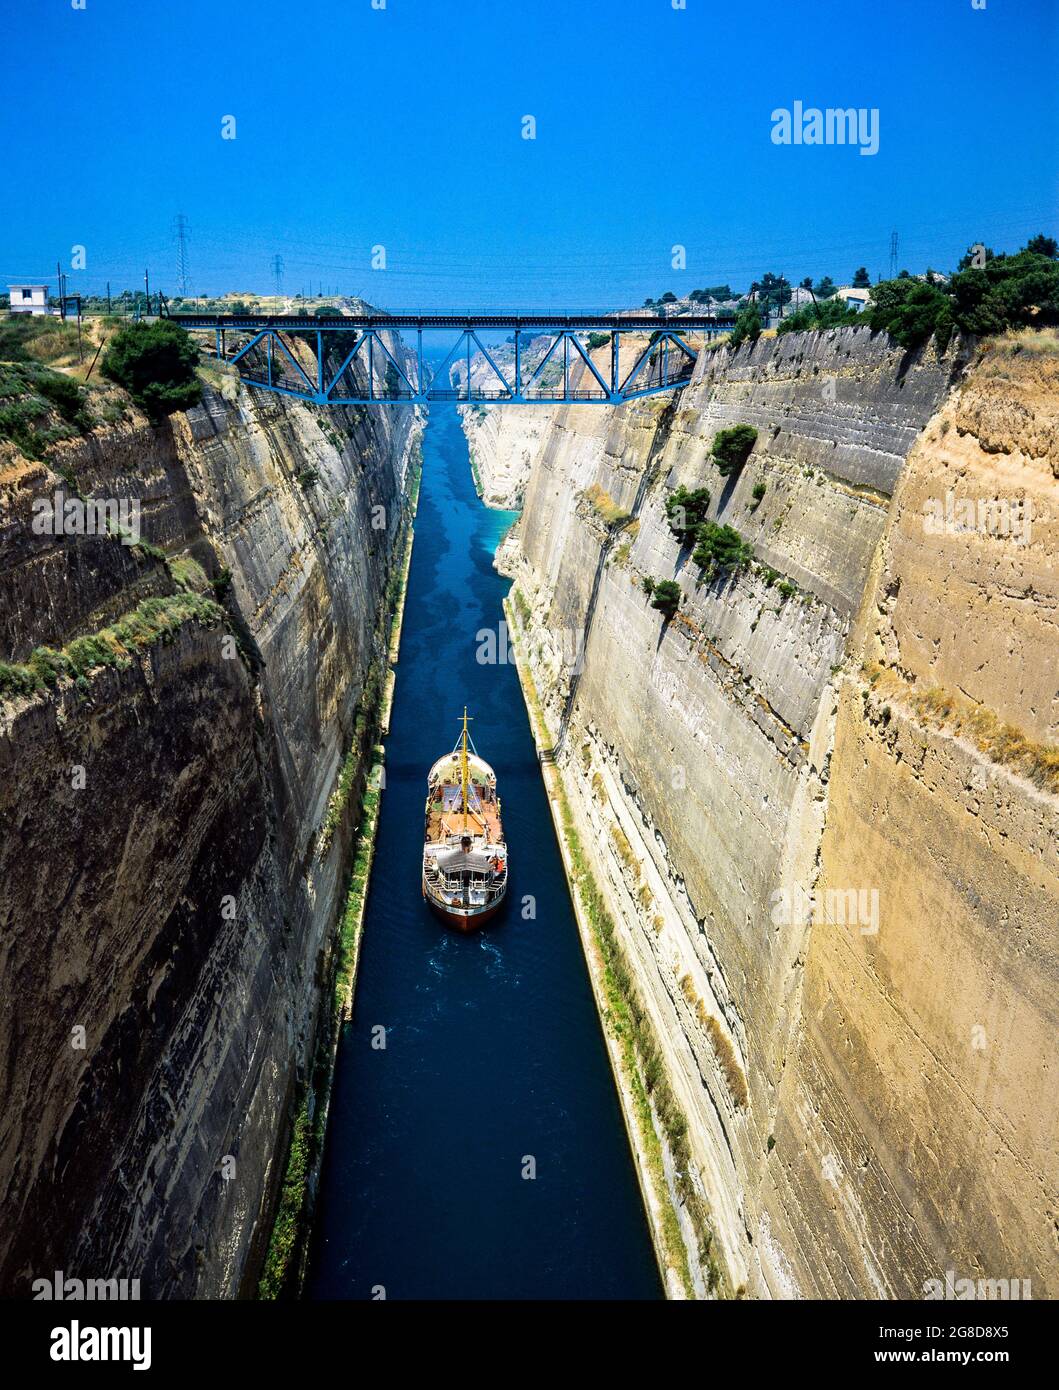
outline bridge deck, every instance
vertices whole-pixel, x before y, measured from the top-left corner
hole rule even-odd
[[[208,329],[220,328],[254,330],[267,328],[334,331],[403,329],[510,330],[545,329],[634,331],[651,332],[661,329],[712,332],[729,328],[734,322],[733,318],[703,315],[672,316],[640,314],[588,315],[393,314],[337,315],[322,318],[304,315],[250,315],[169,313],[168,317],[185,328]]]

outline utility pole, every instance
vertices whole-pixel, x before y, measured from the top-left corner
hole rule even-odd
[[[108,317],[111,313],[111,294],[110,283],[109,280],[106,284],[107,309]]]
[[[174,229],[177,238],[178,260],[178,286],[182,297],[187,297],[189,290],[188,263],[187,243],[190,235],[190,228],[185,214],[179,212],[174,219]]]
[[[271,266],[274,280],[275,292],[277,298],[281,297],[284,265],[282,256],[277,254],[272,257]]]
[[[149,278],[148,270],[145,267],[144,278],[145,284],[146,310],[145,317],[150,317],[150,301]]]
[[[897,274],[898,242],[898,233],[896,230],[891,233],[890,252],[890,279],[896,278]]]

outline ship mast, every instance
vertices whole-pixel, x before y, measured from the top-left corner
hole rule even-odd
[[[464,834],[467,830],[468,814],[468,731],[467,726],[468,722],[467,709],[465,705],[463,717],[461,758],[461,777],[462,801],[464,825],[463,824]]]

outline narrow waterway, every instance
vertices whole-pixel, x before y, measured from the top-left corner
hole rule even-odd
[[[492,554],[512,515],[485,509],[474,492],[465,441],[455,409],[435,408],[425,433],[423,477],[386,766],[387,773],[352,1023],[340,1042],[307,1289],[312,1298],[405,1298],[656,1298],[661,1289],[632,1161],[597,1017],[515,666],[478,662],[481,629],[498,631],[507,584],[492,568]],[[478,750],[496,769],[513,874],[504,910],[483,932],[463,937],[442,925],[422,902],[420,870],[426,771],[455,741],[465,701]],[[525,898],[535,899],[535,918],[522,918]]]

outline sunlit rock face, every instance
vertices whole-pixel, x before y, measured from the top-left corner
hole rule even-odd
[[[1051,418],[1057,398],[1055,352],[903,351],[864,328],[846,328],[701,355],[693,386],[613,411],[587,406],[556,408],[529,464],[522,518],[499,555],[529,611],[532,664],[578,827],[617,923],[683,1111],[730,1287],[759,1296],[920,1297],[931,1277],[1031,1278],[1035,1297],[1059,1288],[1054,1230],[1057,1117],[1054,1072],[1057,949],[1056,802],[1031,751],[1021,763],[944,712],[944,691],[1013,726],[1033,745],[1056,739],[1057,467]],[[679,485],[711,489],[710,518],[733,526],[753,545],[753,565],[706,579],[666,522],[665,499]],[[989,499],[1031,496],[1041,520],[1028,543],[983,533],[928,533],[926,503],[950,490]],[[726,480],[708,458],[717,429],[750,423],[759,438],[743,470]],[[520,424],[507,441],[504,414],[476,432],[483,480],[526,445]],[[669,621],[650,603],[643,581],[676,578],[683,598]]]
[[[35,537],[30,526],[33,500],[64,482],[41,465],[6,460],[0,497],[0,661],[22,660],[41,643],[56,648],[121,620],[145,598],[173,596],[182,575],[194,586],[217,578],[230,616],[211,626],[193,620],[137,650],[132,661],[0,706],[0,944],[5,1002],[0,1018],[3,1106],[0,1115],[0,1288],[28,1296],[32,1279],[61,1268],[69,1276],[139,1278],[143,1297],[235,1295],[256,1279],[297,1086],[306,1076],[350,841],[347,816],[322,856],[315,837],[353,733],[354,711],[370,664],[386,634],[385,596],[403,511],[415,425],[409,411],[323,411],[229,386],[226,398],[208,391],[202,405],[153,429],[138,415],[65,448],[56,462],[86,497],[134,497],[140,501],[142,536],[171,562],[108,537]]]

